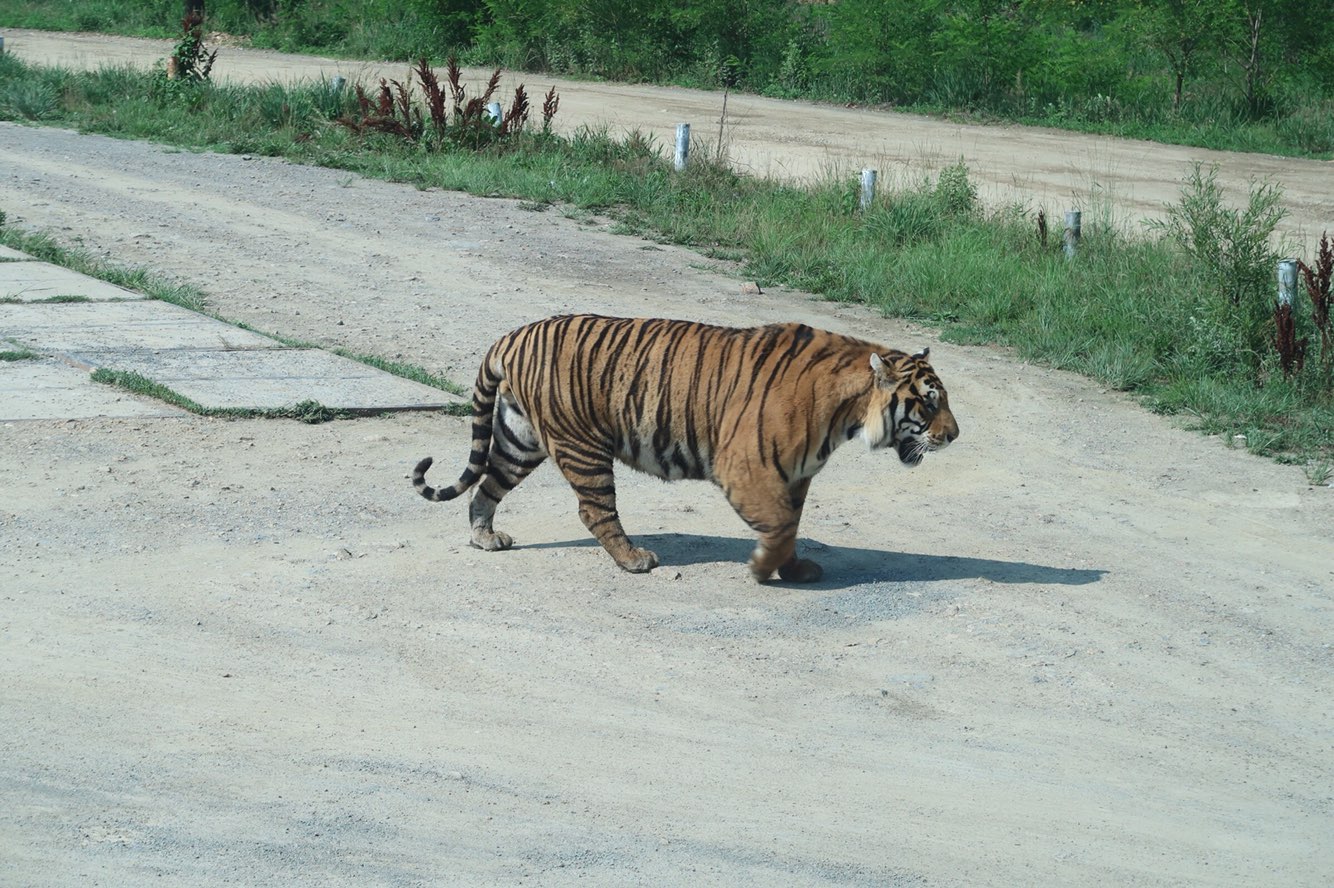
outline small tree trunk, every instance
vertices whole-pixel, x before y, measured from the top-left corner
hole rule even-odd
[[[1260,53],[1260,43],[1262,20],[1262,11],[1258,9],[1253,11],[1248,7],[1246,11],[1250,32],[1248,57],[1243,63],[1245,74],[1245,97],[1248,110],[1252,117],[1258,116],[1260,111],[1260,93],[1262,77]]]

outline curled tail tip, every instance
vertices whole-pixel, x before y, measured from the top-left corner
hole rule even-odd
[[[437,492],[425,482],[425,473],[433,463],[433,457],[426,457],[417,463],[412,474],[411,480],[414,487],[420,495],[430,500],[435,500]]]

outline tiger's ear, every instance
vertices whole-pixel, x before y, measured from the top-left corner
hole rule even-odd
[[[913,358],[919,360],[926,360],[929,356],[930,352],[929,347],[924,347],[922,351],[914,355],[913,354]]]
[[[886,387],[892,387],[897,384],[898,376],[893,367],[888,363],[877,353],[871,353],[869,361],[877,384]]]

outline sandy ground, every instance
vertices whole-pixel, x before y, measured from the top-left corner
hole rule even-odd
[[[536,102],[553,85],[561,98],[555,129],[569,133],[581,126],[650,134],[667,150],[674,144],[677,123],[691,123],[695,152],[713,153],[721,141],[735,166],[749,172],[807,181],[833,176],[855,181],[861,168],[875,168],[886,184],[910,182],[962,158],[986,202],[993,207],[1013,205],[1045,209],[1057,230],[1065,210],[1080,209],[1086,231],[1108,224],[1124,227],[1163,217],[1163,207],[1179,199],[1180,183],[1194,161],[1217,166],[1219,179],[1233,204],[1242,203],[1253,180],[1281,185],[1289,215],[1278,227],[1291,254],[1310,257],[1322,232],[1334,228],[1334,162],[1216,151],[1026,127],[967,125],[920,116],[738,95],[729,97],[726,126],[720,131],[721,93],[576,81],[540,75],[506,75],[500,90],[505,101],[516,83],[524,83]],[[78,68],[114,65],[153,66],[170,53],[170,41],[14,30],[6,32],[6,50],[28,61]],[[382,77],[408,80],[408,66],[403,63],[364,63],[222,46],[213,74],[217,79],[239,82],[289,82],[339,76],[371,86]],[[474,82],[484,82],[491,71],[467,69]]]
[[[907,348],[929,345],[963,429],[959,442],[913,470],[849,444],[812,486],[801,547],[827,568],[817,586],[755,585],[747,575],[747,530],[710,486],[621,475],[621,510],[631,537],[656,549],[664,565],[649,576],[624,575],[585,534],[564,481],[543,467],[507,500],[498,522],[520,546],[499,555],[468,549],[464,506],[425,503],[407,485],[410,464],[429,453],[446,479],[469,448],[466,421],[422,413],[324,424],[186,418],[0,424],[0,797],[0,883],[17,886],[224,885],[1169,885],[1324,886],[1334,880],[1331,674],[1334,490],[1177,426],[1086,380],[1021,364],[1000,351],[947,345],[926,331],[789,292],[744,296],[730,268],[549,211],[363,180],[273,160],[201,154],[0,124],[0,209],[73,244],[201,286],[217,312],[260,329],[418,363],[465,381],[494,335],[523,320],[572,309],[737,322],[799,319]]]

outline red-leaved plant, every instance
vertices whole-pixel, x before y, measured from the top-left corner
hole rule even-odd
[[[426,59],[420,59],[413,71],[423,90],[425,114],[413,96],[411,80],[406,83],[382,79],[376,96],[368,95],[360,83],[355,86],[358,113],[339,118],[337,122],[357,134],[381,132],[432,148],[439,148],[446,142],[476,150],[488,145],[501,143],[521,132],[527,124],[530,106],[524,85],[517,86],[510,107],[496,120],[487,109],[502,79],[500,68],[493,72],[481,94],[469,99],[462,81],[462,71],[454,57],[447,60],[444,86]],[[548,133],[559,102],[553,86],[543,104],[543,134]]]
[[[1322,367],[1328,372],[1334,365],[1334,331],[1330,316],[1331,300],[1331,280],[1334,276],[1334,248],[1326,231],[1321,238],[1314,269],[1299,260],[1298,264],[1312,307],[1312,319],[1320,337]]]

